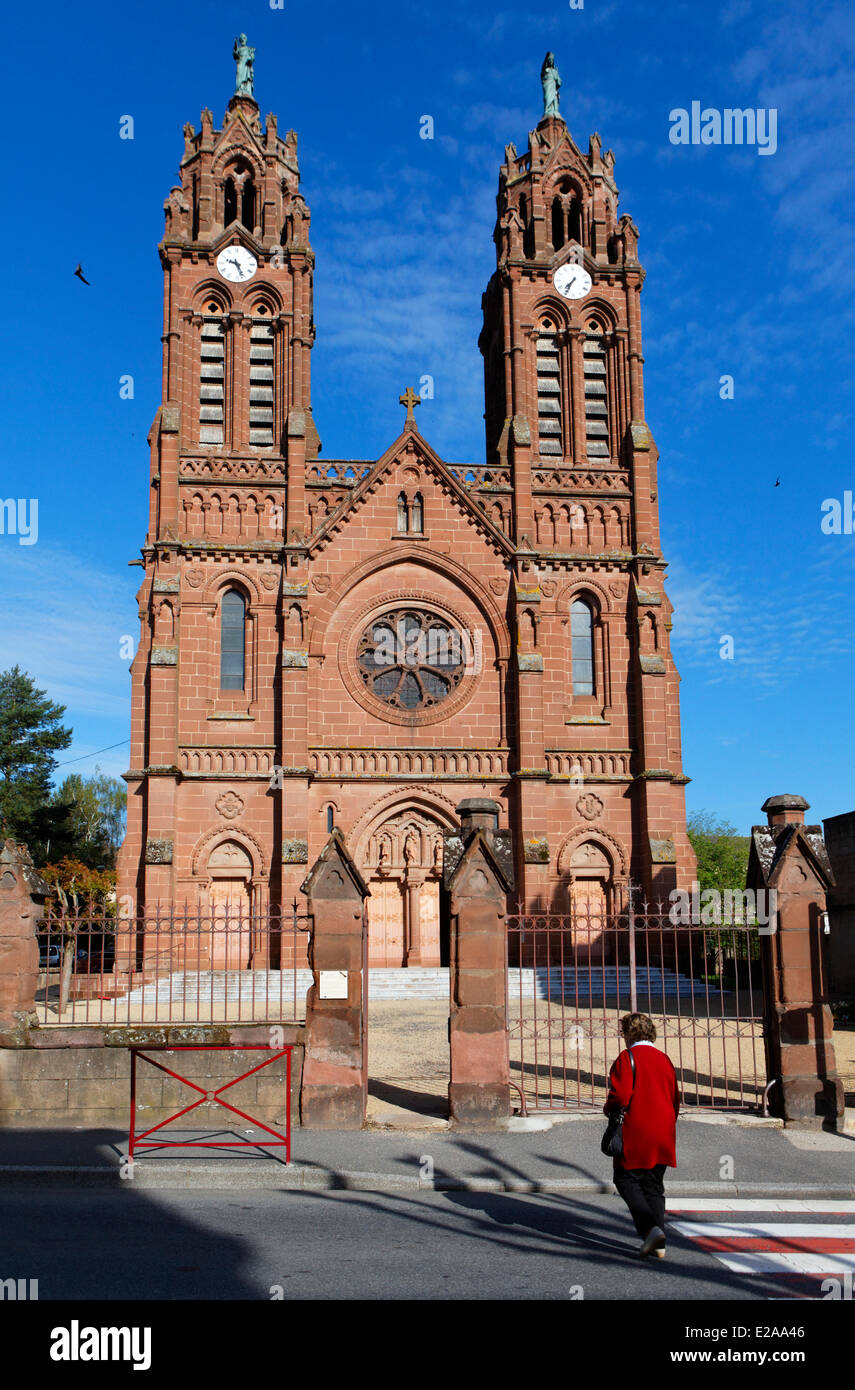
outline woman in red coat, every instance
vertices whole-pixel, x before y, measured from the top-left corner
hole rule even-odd
[[[651,1017],[635,1012],[621,1019],[621,1027],[627,1050],[631,1048],[636,1070],[634,1089],[629,1050],[621,1052],[611,1068],[609,1094],[604,1108],[606,1115],[616,1109],[629,1107],[623,1123],[623,1155],[614,1159],[614,1180],[616,1188],[628,1207],[641,1241],[640,1254],[664,1257],[666,1245],[664,1179],[665,1167],[676,1167],[676,1121],[680,1107],[680,1096],[675,1070],[666,1054],[655,1048],[656,1030]]]

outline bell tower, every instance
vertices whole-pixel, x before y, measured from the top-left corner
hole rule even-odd
[[[165,232],[158,249],[163,270],[162,400],[150,433],[150,513],[141,562],[146,574],[138,594],[141,637],[132,668],[133,702],[127,838],[120,857],[120,891],[138,904],[197,897],[200,882],[231,901],[258,904],[276,882],[279,867],[269,847],[282,809],[268,794],[269,771],[282,760],[281,627],[301,649],[305,582],[305,471],[321,450],[310,407],[314,256],[309,242],[309,210],[301,192],[295,132],[280,135],[274,114],[262,125],[253,91],[253,50],[242,34],[235,44],[237,84],[219,130],[207,108],[198,128],[186,123],[179,179],[164,202]],[[232,826],[232,834],[200,849],[175,837],[182,824],[198,817]]]
[[[658,517],[657,449],[645,420],[640,300],[645,274],[638,260],[638,230],[629,215],[619,215],[613,156],[594,133],[583,154],[558,111],[558,70],[548,53],[543,69],[544,113],[521,154],[509,143],[500,169],[494,237],[497,263],[482,300],[487,465],[510,488],[517,559],[521,834],[530,838],[548,833],[529,775],[550,767],[560,746],[588,788],[591,766],[621,767],[632,809],[632,873],[655,898],[688,876],[693,857],[686,835],[679,725],[679,680],[669,651],[671,604],[665,592]],[[538,673],[562,647],[574,652],[568,704],[556,720],[548,681]],[[564,593],[554,617],[548,597]]]

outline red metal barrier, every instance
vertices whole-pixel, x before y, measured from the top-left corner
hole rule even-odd
[[[151,1047],[131,1047],[130,1116],[128,1156],[132,1159],[137,1150],[174,1147],[179,1148],[273,1147],[285,1145],[285,1161],[289,1164],[291,1153],[291,1107],[292,1045],[286,1045],[274,1050],[264,1045],[238,1044],[210,1045],[199,1044],[157,1048]],[[286,1122],[283,1134],[221,1099],[220,1094],[284,1056],[286,1060]],[[165,1140],[152,1141],[149,1137],[169,1124],[187,1115],[206,1102],[214,1102],[274,1137],[260,1145],[259,1140],[207,1141]],[[209,1092],[195,1082],[148,1056],[148,1052],[159,1051],[168,1054],[182,1052],[245,1051],[269,1051],[269,1056],[255,1067]],[[138,1057],[199,1093],[199,1099],[142,1133],[136,1135],[136,1070]]]

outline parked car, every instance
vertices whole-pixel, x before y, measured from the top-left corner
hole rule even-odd
[[[113,970],[115,959],[115,942],[113,936],[109,936],[88,938],[78,945],[75,955],[75,969],[78,973],[101,972],[109,972]]]
[[[48,968],[59,967],[61,963],[61,951],[59,945],[45,941],[39,941],[39,964],[40,968]]]

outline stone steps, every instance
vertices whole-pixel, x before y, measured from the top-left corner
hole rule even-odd
[[[133,990],[127,998],[130,1005],[163,1005],[173,1001],[185,1007],[199,1003],[230,1004],[274,1003],[293,1001],[295,986],[293,971],[236,971],[177,973]],[[594,999],[617,998],[629,1005],[630,977],[628,967],[595,967],[511,968],[508,972],[509,999],[562,999],[569,1005]],[[446,1000],[449,995],[449,968],[410,967],[405,969],[375,968],[369,969],[369,1000],[403,1000],[407,999]],[[652,1008],[663,996],[674,997],[705,993],[705,984],[668,970],[644,967],[636,970],[636,988],[642,1008],[649,993]],[[296,992],[298,1001],[303,999],[313,980],[308,968],[296,971]]]

